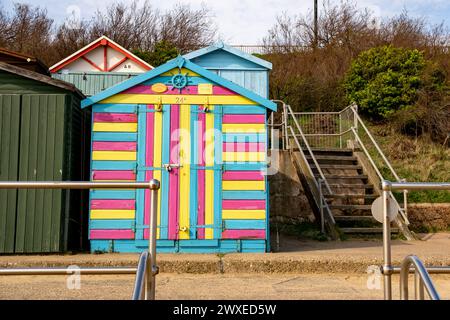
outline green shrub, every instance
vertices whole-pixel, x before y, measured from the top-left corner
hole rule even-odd
[[[406,109],[414,105],[418,97],[418,91],[422,83],[421,76],[426,65],[426,61],[422,53],[415,49],[414,50],[392,47],[394,46],[382,46],[373,48],[363,52],[353,61],[344,81],[344,85],[349,100],[357,103],[360,108],[361,112],[376,120],[385,119],[397,111]]]
[[[133,53],[140,58],[155,67],[162,65],[168,61],[177,57],[179,53],[178,49],[171,43],[167,41],[163,40],[155,44],[153,51],[149,52],[146,51],[134,50]]]

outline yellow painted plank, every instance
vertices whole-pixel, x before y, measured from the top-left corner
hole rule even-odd
[[[134,219],[135,217],[135,210],[98,210],[94,209],[92,210],[91,211],[91,219]]]
[[[210,225],[214,224],[214,170],[205,170],[205,224]],[[214,113],[206,113],[205,138],[205,162],[206,166],[214,166]],[[214,236],[213,232],[213,228],[205,228],[205,239],[213,239]],[[214,111],[214,106],[211,106],[211,110]]]
[[[119,160],[136,160],[136,152],[132,151],[93,151],[92,156],[92,160],[108,160],[112,161]]]
[[[179,215],[179,224],[180,228],[179,233],[179,239],[189,239],[190,213],[190,161],[191,157],[190,129],[190,105],[180,105],[180,123],[179,148],[180,164],[182,165],[179,172],[180,174],[180,192]]]
[[[265,152],[223,152],[222,156],[224,162],[262,162],[266,160],[266,156]]]
[[[202,105],[206,104],[211,105],[256,105],[258,104],[242,96],[236,95],[163,95],[136,94],[118,94],[101,101],[100,104],[107,104],[111,103],[124,104],[180,104]]]
[[[264,124],[223,124],[222,127],[222,131],[225,133],[263,133],[266,131],[265,126]]]
[[[154,152],[153,167],[162,167],[162,112],[155,112],[154,115]],[[157,225],[160,226],[161,224],[161,192],[158,192],[158,197],[157,220]],[[154,170],[153,173],[154,173],[153,177],[159,181],[161,181],[161,170]],[[160,239],[160,228],[157,228],[157,238]]]
[[[106,123],[94,123],[93,127],[93,131],[98,132],[137,132],[137,123],[108,123],[104,122]]]
[[[199,76],[198,74],[190,70],[185,68],[181,68],[181,72],[184,76],[187,72],[188,76],[195,77]],[[179,69],[177,68],[175,68],[171,70],[160,75],[163,76],[172,76],[176,74],[179,74]]]
[[[265,190],[265,181],[223,181],[222,184],[223,190],[227,190],[227,191],[231,190],[235,191],[254,190]]]
[[[225,219],[250,219],[254,220],[259,219],[264,219],[266,218],[266,214],[265,210],[223,210],[222,213],[222,218]]]

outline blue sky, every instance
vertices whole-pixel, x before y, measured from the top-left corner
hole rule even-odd
[[[209,7],[215,16],[214,20],[219,29],[220,37],[227,42],[233,44],[258,44],[268,29],[272,26],[276,16],[284,11],[293,14],[305,14],[312,9],[313,0],[150,0],[155,8],[166,9],[177,3],[189,3],[194,8],[205,6]],[[368,7],[376,16],[383,17],[398,15],[405,7],[412,16],[422,16],[435,23],[445,22],[446,26],[450,27],[450,0],[356,0],[358,7]],[[4,8],[11,8],[14,2],[21,2],[39,5],[47,8],[50,15],[57,20],[63,20],[74,8],[79,11],[82,17],[89,17],[97,9],[101,9],[118,0],[41,0],[37,1],[29,0],[0,0]],[[121,0],[127,2],[132,2],[132,0]]]

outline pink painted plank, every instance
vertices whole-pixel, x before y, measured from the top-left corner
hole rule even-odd
[[[222,209],[225,210],[265,210],[266,208],[266,204],[265,200],[223,200],[222,203]]]
[[[154,150],[154,113],[151,112],[147,113],[146,126],[146,158],[145,162],[147,167],[153,166]],[[145,192],[144,218],[144,224],[149,226],[150,202],[150,191],[146,189]],[[150,181],[153,177],[153,171],[149,170],[146,172],[145,181]],[[144,239],[149,236],[149,229],[144,229]],[[155,106],[149,105],[147,110],[153,110]]]
[[[226,124],[264,124],[265,122],[265,115],[245,115],[225,114],[227,115],[223,115],[223,123]]]
[[[94,122],[115,122],[132,123],[136,123],[137,121],[137,114],[131,113],[94,113]]]
[[[96,151],[136,151],[137,149],[137,143],[135,142],[104,142],[96,141],[94,142],[93,143],[93,150]]]
[[[94,199],[92,200],[91,201],[91,209],[103,209],[124,210],[133,210],[136,208],[135,205],[135,200],[114,200],[110,199],[106,200],[100,200]]]
[[[127,229],[123,230],[113,229],[101,229],[103,230],[97,229],[99,230],[91,230],[90,233],[90,239],[134,239],[135,235],[133,231],[134,230]]]
[[[222,232],[222,238],[225,239],[265,239],[265,230],[262,229],[258,230],[238,229],[229,229],[231,230],[226,230]]]
[[[205,170],[198,170],[198,211],[197,215],[198,219],[198,225],[205,225]],[[205,113],[199,113],[198,137],[199,141],[198,146],[198,158],[200,166],[205,166],[205,160],[204,153],[206,141],[205,140],[206,118]],[[205,228],[197,228],[197,235],[198,239],[205,239]],[[202,109],[202,106],[199,106],[199,109]]]
[[[179,168],[173,168],[169,174],[169,205],[168,209],[169,213],[168,238],[170,240],[176,240],[178,237],[178,228],[177,228],[179,220],[178,214],[179,198]],[[179,128],[180,120],[179,122],[180,106],[178,105],[171,105],[170,142],[170,163],[176,164],[179,163]]]
[[[93,180],[134,180],[136,179],[136,175],[133,171],[129,170],[125,170],[121,171],[117,170],[103,170],[105,171],[95,170],[97,171],[93,171],[93,175],[92,176]]]
[[[223,174],[223,180],[228,181],[233,180],[231,181],[251,180],[260,180],[258,181],[264,180],[264,176],[262,175],[261,171],[225,171]]]
[[[162,94],[171,95],[180,95],[178,94],[197,95],[198,93],[198,86],[187,86],[181,90],[181,94],[179,89],[174,88],[168,85],[168,90]],[[122,93],[124,94],[161,94],[152,91],[150,86],[138,85],[134,87],[127,90]],[[213,86],[213,95],[237,95],[234,92],[226,88],[218,86]]]
[[[223,143],[223,151],[226,152],[264,152],[266,147],[265,143],[261,142],[262,143],[252,142],[227,142]]]

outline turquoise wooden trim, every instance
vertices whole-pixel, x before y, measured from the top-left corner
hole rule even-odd
[[[133,142],[137,141],[137,133],[129,133],[117,132],[113,133],[97,132],[93,132],[92,139],[94,141],[101,141],[122,142]]]
[[[137,104],[95,104],[93,107],[93,112],[98,113],[136,113],[137,111]]]
[[[237,105],[225,105],[227,106],[223,106],[223,114],[265,114],[265,108],[258,106]]]
[[[263,191],[223,191],[223,199],[230,200],[238,200],[240,199],[245,200],[249,200],[253,199],[258,200],[265,200],[266,198],[266,193]]]
[[[138,166],[145,166],[146,162],[146,129],[147,125],[146,120],[146,112],[139,112],[147,106],[139,106],[138,111],[138,137],[137,152]],[[140,189],[136,191],[136,225],[142,225],[144,221],[145,195],[145,190]],[[137,171],[137,181],[145,181],[145,171]],[[142,228],[135,233],[135,239],[143,239],[144,237]]]
[[[265,181],[266,189],[265,187],[266,197],[266,224],[265,228],[266,232],[265,231],[266,239],[266,251],[270,253],[270,194],[268,177],[266,174],[264,177]],[[266,111],[265,122],[267,139],[265,140],[269,142],[269,130],[267,130],[268,126],[268,122],[267,109]],[[268,146],[266,142],[266,151],[268,148]],[[267,151],[266,153],[266,159],[267,157]],[[267,173],[267,168],[266,171]]]
[[[243,59],[250,61],[267,69],[272,70],[272,63],[252,55],[246,53],[233,47],[227,45],[221,42],[217,43],[212,45],[208,47],[199,49],[184,55],[183,57],[190,60],[208,54],[217,50],[223,50]]]
[[[150,86],[157,83],[168,83],[172,78],[173,77],[165,76],[160,76],[153,79],[151,79],[142,83],[141,85],[146,85]],[[192,77],[192,75],[189,79],[190,85],[207,84],[214,84],[215,83],[207,79],[200,77]]]
[[[264,220],[224,220],[224,228],[227,229],[253,229],[251,230],[258,229],[266,229],[266,219]]]
[[[224,142],[232,142],[230,143],[239,142],[266,142],[267,138],[265,134],[263,133],[224,133],[223,136]]]
[[[190,239],[197,239],[197,229],[196,227],[198,219],[197,220],[198,196],[198,181],[197,168],[193,166],[199,163],[198,160],[198,113],[194,113],[198,109],[198,105],[190,105],[191,110],[190,117],[190,126],[191,152],[191,156],[190,163],[191,161],[190,174],[190,224],[189,233]]]
[[[215,169],[214,174],[214,222],[215,226],[213,230],[214,239],[220,239],[222,236],[222,232],[221,228],[222,224],[222,172]],[[222,148],[223,144],[222,139],[222,135],[214,136],[214,162],[215,166],[222,164]],[[216,114],[214,117],[214,128],[216,132],[222,132],[222,105],[215,105],[214,107]]]
[[[193,164],[195,165],[191,165],[191,168],[198,170],[212,170],[221,171],[223,170],[223,166],[222,165],[206,166],[197,165]]]
[[[90,197],[91,195],[91,200],[94,199],[118,199],[135,200],[136,198],[136,191],[134,190],[105,190],[93,189],[95,190],[91,190]]]
[[[163,169],[161,177],[161,202],[160,235],[160,239],[168,239],[168,204],[169,182],[169,173]],[[163,105],[163,109],[162,142],[162,164],[169,163],[170,161],[170,105]]]
[[[152,171],[159,170],[157,171],[165,170],[165,168],[163,167],[151,167],[141,166],[137,166],[136,169],[138,171]]]
[[[90,237],[91,225],[91,203],[93,191],[92,189],[89,190],[88,217],[88,238]],[[92,180],[93,168],[93,155],[92,157],[93,151],[93,139],[91,139],[90,144],[90,155],[89,162],[90,166],[89,170],[89,178],[90,182]],[[94,114],[95,113],[91,112],[91,123],[92,125],[93,124]],[[91,136],[93,136],[93,127],[91,124],[91,132]]]
[[[90,170],[136,170],[136,165],[137,165],[135,161],[92,161],[92,169]]]
[[[277,111],[277,105],[273,102],[262,97],[232,82],[221,77],[216,74],[201,67],[179,56],[178,58],[143,74],[134,78],[132,78],[95,95],[82,101],[81,106],[83,108],[90,106],[109,97],[156,77],[159,75],[177,67],[184,67],[202,76],[251,100],[273,111]]]
[[[136,77],[130,79],[114,86],[99,93],[91,97],[86,99],[81,102],[81,109],[92,105],[109,97],[117,94],[128,89],[168,71],[169,71],[179,66],[178,60],[171,62],[169,62],[147,72]]]
[[[223,170],[226,171],[260,171],[265,170],[267,169],[267,165],[266,163],[258,162],[249,162],[247,163],[240,163],[236,164],[232,163],[228,164],[226,162],[223,166]]]
[[[157,240],[157,253],[233,253],[237,252],[250,253],[262,253],[266,252],[266,241],[254,239],[250,240],[225,240],[181,240],[177,241],[165,240]],[[139,253],[148,249],[148,240],[91,240],[91,252],[112,252],[135,253]]]
[[[135,221],[133,220],[91,220],[91,222],[90,226],[91,230],[100,229],[135,229]]]

